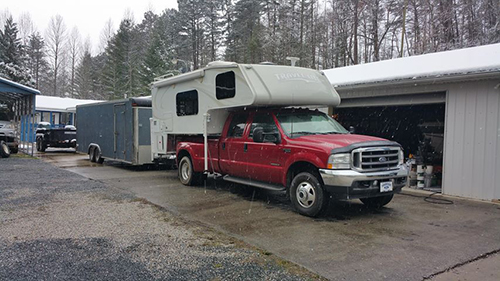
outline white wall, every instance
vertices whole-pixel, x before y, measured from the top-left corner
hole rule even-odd
[[[443,193],[458,196],[489,200],[500,198],[500,90],[498,86],[500,79],[494,80],[450,84],[447,95],[445,127],[445,149]]]

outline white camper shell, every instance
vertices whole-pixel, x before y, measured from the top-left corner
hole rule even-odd
[[[240,64],[229,62],[212,62],[205,68],[188,73],[154,82],[152,90],[152,98],[153,116],[151,120],[152,148],[153,158],[175,152],[175,148],[167,148],[168,135],[204,135],[206,140],[208,135],[216,135],[221,134],[229,109],[248,107],[316,106],[323,107],[340,105],[340,97],[323,73],[316,70],[289,66]]]

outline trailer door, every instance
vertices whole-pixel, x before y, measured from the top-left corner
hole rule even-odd
[[[125,160],[126,158],[126,115],[127,117],[126,111],[126,107],[124,103],[115,104],[113,109],[114,113],[114,151],[115,159],[120,159]]]

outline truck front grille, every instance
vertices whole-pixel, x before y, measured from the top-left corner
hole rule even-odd
[[[399,161],[400,147],[372,147],[370,148],[360,148],[353,151],[352,154],[353,167],[360,171],[373,171],[393,169],[398,167]]]

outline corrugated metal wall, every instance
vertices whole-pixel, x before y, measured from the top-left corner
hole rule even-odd
[[[489,200],[500,198],[500,91],[499,87],[500,79],[494,80],[451,84],[448,91],[446,105],[445,136],[444,179],[443,193],[458,196]]]

